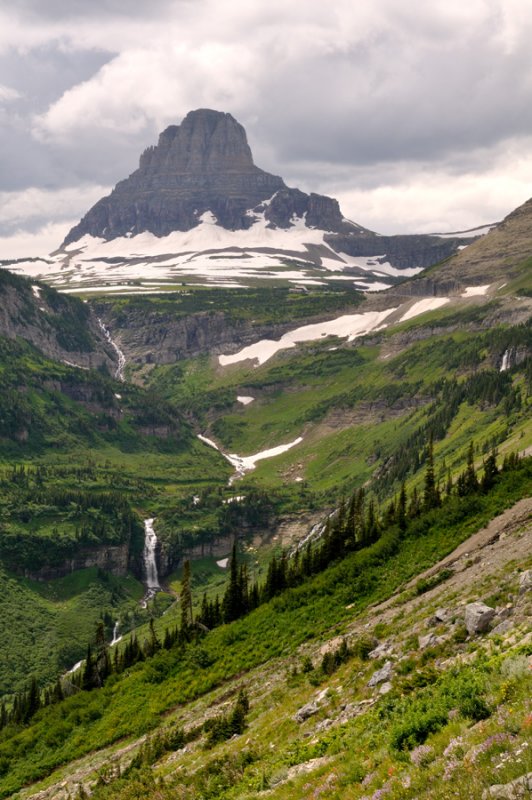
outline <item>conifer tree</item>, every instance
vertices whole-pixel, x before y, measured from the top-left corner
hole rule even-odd
[[[484,464],[484,472],[481,483],[482,492],[487,492],[492,488],[496,481],[498,474],[495,451],[493,449]]]
[[[407,498],[405,482],[403,480],[401,487],[397,505],[397,521],[400,531],[403,532],[406,530],[407,524]]]
[[[192,614],[191,572],[190,560],[185,560],[183,568],[183,573],[180,597],[181,609],[181,632],[184,637],[187,638],[193,621]]]
[[[433,444],[433,437],[431,433],[429,441],[427,459],[427,465],[425,474],[423,500],[423,510],[426,511],[439,507],[441,503],[439,491],[436,485],[434,465]]]
[[[240,573],[237,556],[236,541],[232,549],[232,553],[230,561],[230,572],[229,583],[223,598],[223,616],[224,622],[230,622],[239,618],[242,613],[242,588],[240,582]]]

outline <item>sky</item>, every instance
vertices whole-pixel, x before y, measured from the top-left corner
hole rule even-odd
[[[168,124],[178,124],[190,109],[207,107],[231,113],[245,126],[257,166],[282,176],[288,185],[337,197],[345,216],[380,233],[439,232],[462,230],[499,220],[532,195],[532,4],[525,0],[291,0],[58,0],[17,0],[0,8],[0,259],[48,253],[59,245],[70,228],[102,196],[137,168],[140,154]]]

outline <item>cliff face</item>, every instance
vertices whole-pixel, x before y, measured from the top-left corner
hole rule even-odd
[[[359,228],[343,219],[337,202],[331,198],[287,188],[282,179],[255,166],[244,128],[229,114],[205,109],[189,112],[180,126],[172,125],[160,134],[158,144],[147,149],[141,156],[138,169],[128,178],[120,182],[109,196],[101,199],[70,232],[64,241],[65,245],[76,241],[86,234],[107,239],[149,231],[158,236],[164,236],[174,231],[186,231],[196,226],[205,212],[210,211],[224,229],[245,230],[255,222],[251,210],[258,209],[273,226],[289,227],[294,216],[305,217],[308,226],[330,231],[347,232]]]
[[[73,557],[58,565],[42,567],[37,570],[24,570],[24,577],[41,581],[46,581],[59,578],[81,569],[97,567],[116,576],[126,576],[130,563],[130,552],[128,544],[114,546],[106,545],[92,549],[82,549]]]
[[[112,307],[100,301],[95,307],[105,323],[110,329],[124,351],[128,362],[154,364],[170,364],[183,359],[195,357],[205,353],[216,355],[235,350],[264,338],[278,338],[295,325],[289,322],[283,325],[254,325],[248,320],[229,320],[223,312],[201,312],[178,318],[171,314],[150,309],[121,309],[119,316],[113,313]]]
[[[116,354],[99,325],[97,318],[86,304],[75,298],[60,294],[52,289],[41,284],[35,284],[0,268],[0,336],[10,339],[22,338],[33,345],[49,358],[85,368],[96,368],[106,365],[111,373],[116,372]]]

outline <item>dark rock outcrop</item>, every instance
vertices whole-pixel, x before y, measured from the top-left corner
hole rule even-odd
[[[66,237],[65,244],[74,242],[86,234],[107,239],[149,231],[161,237],[177,230],[185,231],[195,227],[203,213],[210,211],[224,228],[237,230],[249,228],[254,220],[251,209],[265,210],[265,218],[273,224],[282,227],[289,227],[294,216],[306,217],[307,224],[332,231],[347,231],[357,228],[343,219],[337,202],[330,198],[286,188],[283,179],[255,167],[244,129],[230,114],[204,109],[189,112],[180,126],[172,125],[160,134],[158,145],[148,148],[141,156],[138,170],[125,180],[120,182],[109,196],[101,199]],[[277,193],[270,206],[266,203]]]

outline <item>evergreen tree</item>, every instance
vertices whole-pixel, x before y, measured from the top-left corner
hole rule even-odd
[[[466,495],[475,493],[479,487],[474,465],[474,448],[473,441],[471,441],[468,450],[467,465],[464,478],[464,491]]]
[[[223,598],[223,616],[224,622],[230,622],[239,618],[242,614],[243,603],[242,600],[242,589],[240,581],[240,573],[237,556],[236,541],[232,549],[232,553],[230,561],[230,570],[229,583]]]
[[[181,610],[181,632],[184,637],[188,638],[189,632],[193,621],[192,610],[191,574],[191,568],[190,561],[186,560],[183,567],[182,583],[180,596]]]
[[[406,514],[407,506],[407,498],[405,482],[403,481],[400,492],[397,505],[397,521],[400,531],[403,532],[406,530],[407,524],[407,518]]]
[[[427,463],[424,482],[423,505],[423,510],[426,511],[439,507],[441,503],[439,491],[436,485],[434,465],[433,444],[433,437],[431,433],[428,446]]]
[[[491,490],[496,481],[498,474],[495,451],[493,449],[484,464],[484,473],[481,482],[481,488],[483,492],[487,492]]]
[[[95,667],[91,645],[89,644],[87,648],[87,652],[82,678],[82,689],[89,691],[95,687]]]

